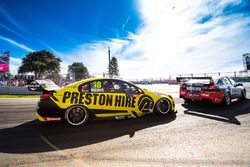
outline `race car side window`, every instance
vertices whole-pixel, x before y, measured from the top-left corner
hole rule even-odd
[[[113,89],[115,93],[123,93],[122,84],[122,82],[118,80],[113,80]]]
[[[85,84],[81,84],[78,88],[79,92],[89,92],[90,90],[89,83],[83,83]]]
[[[93,81],[89,83],[89,91],[92,92],[96,92],[101,93],[99,92],[112,93],[122,93],[137,94],[141,94],[144,92],[141,89],[133,85],[126,82],[125,82],[118,80],[106,79],[108,80],[99,80]]]
[[[219,80],[215,83],[218,85],[224,85],[224,83],[222,79],[217,79]]]
[[[110,92],[114,93],[115,91],[114,87],[114,83],[113,80],[106,79],[108,80],[98,80],[90,82],[90,92],[101,92],[110,93]]]
[[[226,85],[231,85],[230,81],[226,78],[224,78],[223,81],[224,81]]]
[[[104,92],[109,93],[115,93],[115,89],[114,86],[115,84],[113,80],[109,79],[107,80],[103,80],[103,86]]]
[[[103,81],[101,80],[98,80],[90,82],[90,92],[105,92],[104,89],[103,85]]]
[[[122,91],[123,93],[134,94],[142,94],[143,92],[141,89],[131,84],[125,82],[121,82]]]
[[[232,85],[236,85],[236,83],[233,79],[229,78],[230,81]]]

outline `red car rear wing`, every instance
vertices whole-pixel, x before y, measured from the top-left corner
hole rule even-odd
[[[210,83],[214,83],[213,78],[211,77],[176,77],[176,81],[180,83],[184,83],[191,79],[206,79],[210,80]]]

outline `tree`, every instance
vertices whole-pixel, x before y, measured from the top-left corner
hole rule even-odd
[[[119,76],[119,69],[118,62],[116,57],[112,56],[111,61],[110,59],[109,69],[109,73],[110,77],[114,78],[112,77],[116,76]]]
[[[60,65],[61,59],[57,58],[51,53],[50,52],[45,50],[43,50],[39,51],[31,52],[22,59],[22,64],[19,68],[18,73],[25,73],[30,72],[34,73],[35,77],[35,79],[39,79],[45,76],[53,74],[57,75],[60,71]]]
[[[87,67],[82,64],[84,63],[79,62],[75,62],[71,65],[69,65],[68,70],[68,74],[73,77],[73,80],[76,81],[77,81],[88,78],[90,77]]]

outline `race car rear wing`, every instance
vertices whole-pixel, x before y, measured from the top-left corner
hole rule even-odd
[[[191,79],[197,79],[204,80],[202,79],[207,80],[205,79],[210,80],[210,83],[213,83],[213,81],[212,77],[176,77],[177,82],[181,83],[186,82]]]
[[[32,82],[31,82],[29,86],[28,84],[28,90],[33,91],[52,91],[59,88],[53,81],[49,80],[36,80]]]

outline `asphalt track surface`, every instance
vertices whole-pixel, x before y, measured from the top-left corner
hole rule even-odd
[[[40,166],[44,167],[49,166],[85,166],[83,167],[110,166],[143,166],[141,167],[151,166],[250,166],[250,100],[240,101],[234,101],[230,107],[199,103],[194,103],[190,105],[184,104],[182,99],[175,99],[178,113],[168,116],[160,116],[150,115],[136,119],[92,121],[85,126],[79,127],[72,127],[62,122],[54,123],[41,123],[37,121],[34,114],[34,110],[38,99],[0,99],[0,166]],[[250,88],[246,91],[250,92]]]

